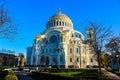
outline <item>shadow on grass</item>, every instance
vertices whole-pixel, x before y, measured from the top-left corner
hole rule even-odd
[[[33,72],[32,75],[29,75],[36,80],[78,80],[71,77],[68,77],[56,75],[43,73],[35,72]]]
[[[36,80],[109,80],[109,79],[106,75],[102,73],[102,77],[101,78],[97,69],[63,69],[59,70],[55,69],[50,69],[52,70],[48,70],[44,72],[32,72],[32,73],[31,77],[35,79]],[[78,73],[75,73],[76,71]],[[73,71],[74,73],[72,73]],[[61,74],[58,74],[59,73]]]

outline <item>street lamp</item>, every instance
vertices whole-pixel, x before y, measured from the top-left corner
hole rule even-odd
[[[117,62],[119,71],[120,73],[120,68],[119,59],[119,55],[116,55],[117,59]]]

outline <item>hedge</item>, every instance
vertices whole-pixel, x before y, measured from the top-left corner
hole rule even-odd
[[[1,71],[0,74],[0,80],[18,80],[17,76],[16,76],[12,70],[7,71],[6,69],[5,71]]]
[[[0,66],[0,71],[1,71],[6,68],[11,68],[11,66]]]
[[[3,79],[6,80],[18,80],[17,76],[15,75],[8,75]]]
[[[93,72],[98,72],[98,69],[94,68],[92,69],[42,69],[39,71],[44,72],[87,72],[85,71],[90,72],[92,71]]]

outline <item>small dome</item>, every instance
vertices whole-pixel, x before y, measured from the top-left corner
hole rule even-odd
[[[47,28],[51,27],[60,26],[68,26],[72,27],[73,24],[72,23],[71,19],[67,16],[60,11],[62,10],[59,10],[57,14],[53,15],[48,21],[47,24]]]
[[[41,40],[41,35],[37,35],[36,38],[37,42],[39,40]]]
[[[88,28],[87,33],[93,33],[95,32],[91,29],[89,29]]]
[[[74,30],[73,29],[72,36],[73,36],[77,38],[81,38],[79,39],[84,40],[84,36],[81,32]]]
[[[61,32],[61,37],[65,37],[66,35],[66,33],[65,32]]]

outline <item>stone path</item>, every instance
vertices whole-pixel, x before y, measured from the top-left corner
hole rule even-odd
[[[101,69],[103,73],[104,73],[112,80],[120,80],[120,76],[117,75],[104,69],[103,67],[102,69]]]
[[[13,72],[18,76],[19,80],[35,80],[33,79],[29,76],[27,75],[31,73],[29,72],[25,72],[21,71],[23,72],[17,71]]]

